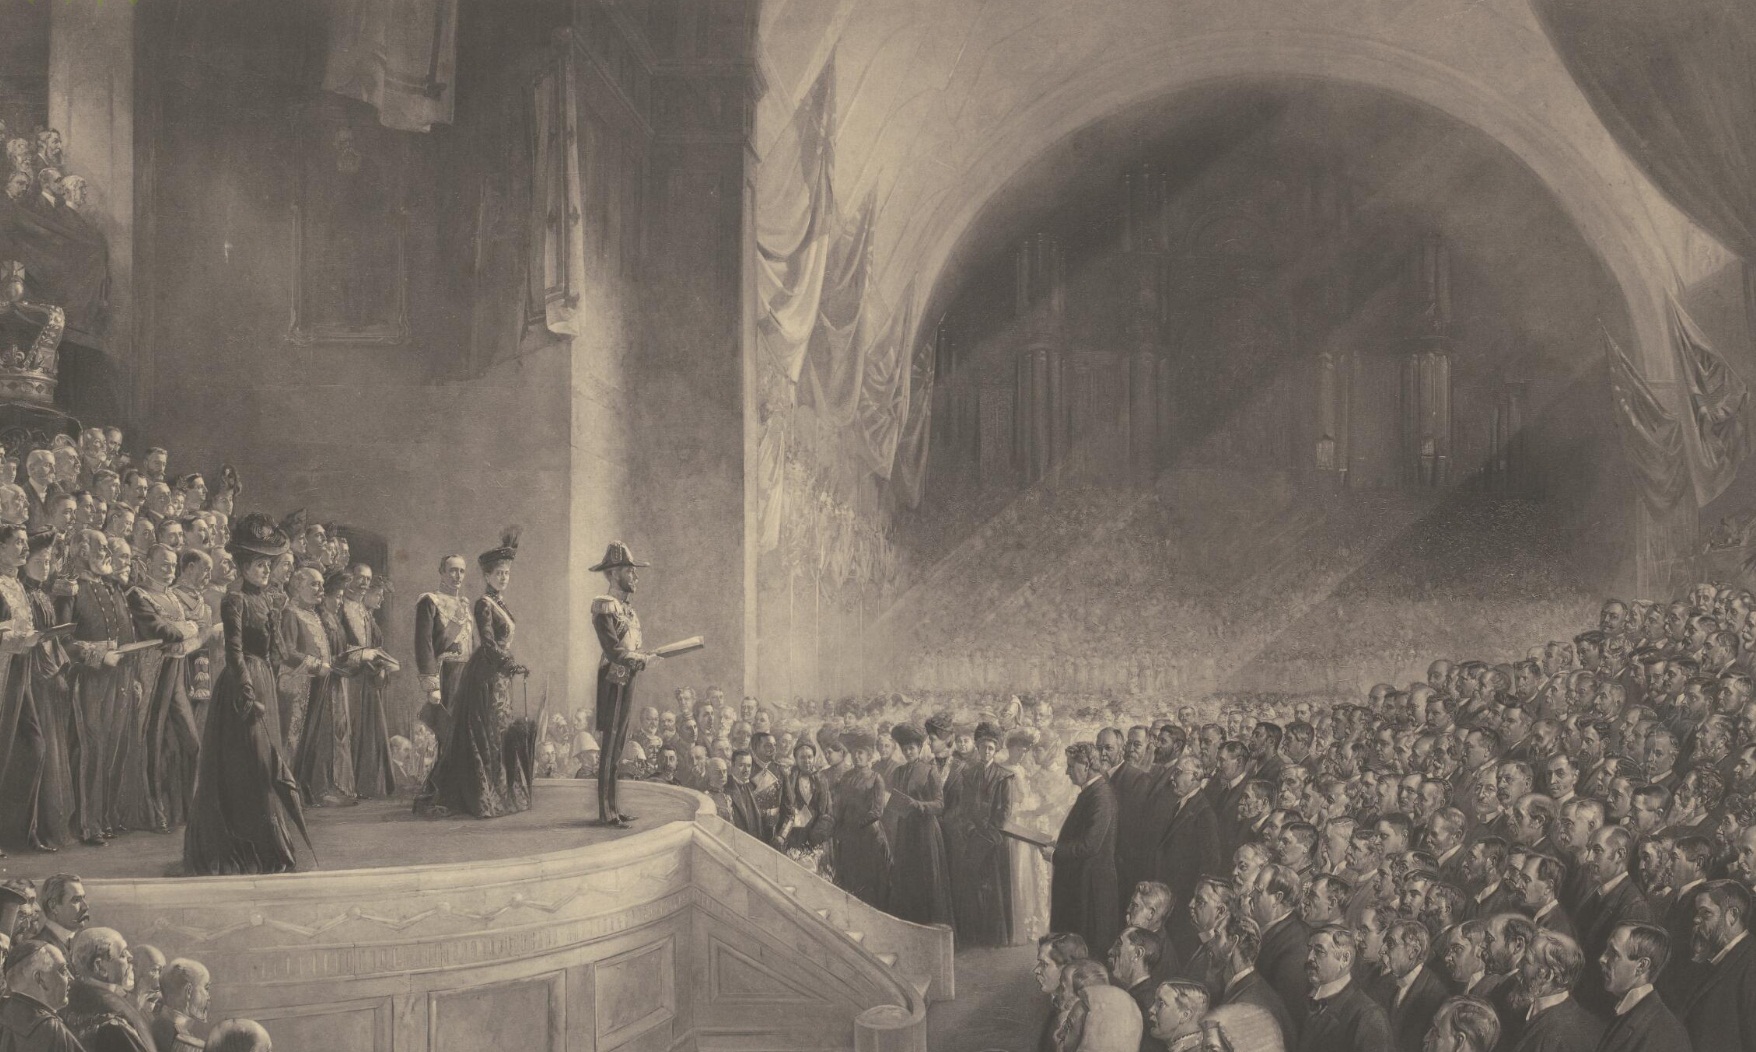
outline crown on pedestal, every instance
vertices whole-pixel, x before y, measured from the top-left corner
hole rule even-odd
[[[52,403],[57,382],[59,346],[64,332],[65,316],[62,307],[26,301],[24,289],[25,267],[17,261],[0,261],[0,399]]]

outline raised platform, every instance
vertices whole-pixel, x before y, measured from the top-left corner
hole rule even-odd
[[[650,809],[638,811],[640,822],[630,829],[612,829],[597,825],[595,781],[555,780],[543,782],[529,811],[493,820],[463,818],[429,819],[414,816],[410,799],[368,800],[354,806],[311,809],[305,813],[317,857],[297,841],[301,871],[331,871],[473,862],[490,858],[506,859],[600,845],[675,821],[693,821],[700,802],[693,794],[643,795]],[[38,879],[53,873],[72,872],[88,879],[131,879],[180,876],[183,840],[180,830],[172,834],[132,832],[99,849],[75,844],[51,855],[19,853],[0,861],[0,874]]]
[[[243,1014],[265,1023],[279,1052],[476,1052],[484,1048],[530,1050],[859,1049],[925,1052],[925,1003],[929,996],[950,996],[950,931],[910,925],[876,913],[718,819],[702,795],[649,783],[624,786],[623,803],[643,819],[630,831],[609,831],[582,824],[594,783],[559,780],[538,783],[538,807],[527,815],[490,821],[403,819],[385,804],[318,812],[313,834],[325,867],[355,866],[273,876],[196,878],[126,875],[127,865],[162,874],[178,838],[135,834],[110,847],[10,862],[35,874],[72,870],[86,877],[95,922],[208,965],[214,976],[214,1018]]]

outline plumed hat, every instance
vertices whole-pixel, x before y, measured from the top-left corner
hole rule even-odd
[[[41,529],[29,533],[28,538],[29,553],[35,554],[52,546],[57,538],[56,533],[51,529]]]
[[[992,722],[983,721],[976,726],[974,733],[974,739],[979,742],[985,740],[993,742],[997,747],[1003,743],[1003,735],[998,725]]]
[[[624,567],[645,568],[651,564],[635,561],[629,548],[623,541],[611,541],[607,547],[604,558],[596,565],[588,568],[588,572],[601,572],[606,570]]]
[[[233,525],[227,551],[236,556],[276,557],[290,550],[287,535],[277,527],[267,513],[253,512],[242,517]]]
[[[869,751],[876,751],[876,737],[871,731],[856,728],[845,732],[841,736],[842,748],[849,752],[859,749]]]
[[[478,555],[478,564],[483,572],[488,572],[501,563],[515,561],[522,529],[520,525],[512,525],[503,530],[500,545]]]
[[[939,712],[928,718],[925,724],[925,732],[932,737],[943,739],[953,734],[955,723],[954,718],[949,712]]]

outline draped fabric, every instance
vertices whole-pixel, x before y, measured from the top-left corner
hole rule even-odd
[[[61,208],[54,212],[36,211],[0,196],[0,260],[17,261],[24,265],[27,301],[63,307],[67,329],[77,332],[94,333],[102,332],[109,291],[108,247],[103,235],[80,214]]]
[[[834,114],[834,61],[832,56],[762,165],[755,190],[756,276],[758,302],[757,347],[761,425],[757,456],[759,550],[771,551],[780,546],[785,494],[788,411],[796,401],[796,386],[819,316],[835,208],[832,185],[833,149],[830,127]]]
[[[1691,482],[1684,448],[1683,427],[1677,417],[1666,408],[1615,340],[1606,332],[1604,336],[1610,362],[1611,384],[1624,451],[1642,497],[1656,515],[1676,506],[1688,492]]]
[[[1704,506],[1719,496],[1734,481],[1738,467],[1748,450],[1748,436],[1744,416],[1748,401],[1748,386],[1711,347],[1703,333],[1674,298],[1670,302],[1671,341],[1678,352],[1694,426],[1683,429],[1695,484],[1698,505]]]
[[[1756,261],[1756,125],[1749,117],[1756,109],[1756,6],[1731,0],[1531,0],[1533,8],[1563,62],[1610,133],[1667,197],[1726,246],[1748,261]]]
[[[434,123],[452,123],[456,72],[457,0],[334,0],[330,13],[330,28],[323,89],[368,103],[378,110],[381,125],[397,130],[427,132]]]
[[[805,370],[810,382],[802,383],[801,402],[813,405],[822,421],[837,429],[854,424],[859,412],[869,335],[866,330],[869,317],[867,284],[870,272],[871,246],[875,200],[869,196],[853,219],[842,224],[828,252],[817,322],[809,339]]]
[[[556,335],[583,336],[586,317],[582,304],[586,274],[579,140],[578,90],[576,64],[571,45],[561,48],[556,60],[538,76],[534,90],[533,127],[534,166],[531,197],[531,261],[529,269],[533,299],[540,304],[546,327]]]

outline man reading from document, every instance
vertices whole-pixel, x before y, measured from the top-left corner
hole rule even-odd
[[[626,825],[637,817],[623,812],[617,807],[616,794],[618,770],[628,730],[635,676],[657,655],[645,652],[639,620],[630,602],[638,584],[637,570],[650,564],[636,562],[626,544],[612,540],[601,563],[590,568],[590,572],[603,572],[610,587],[609,594],[593,599],[592,618],[603,652],[597,679],[597,723],[601,754],[597,779],[601,823],[608,825]]]

